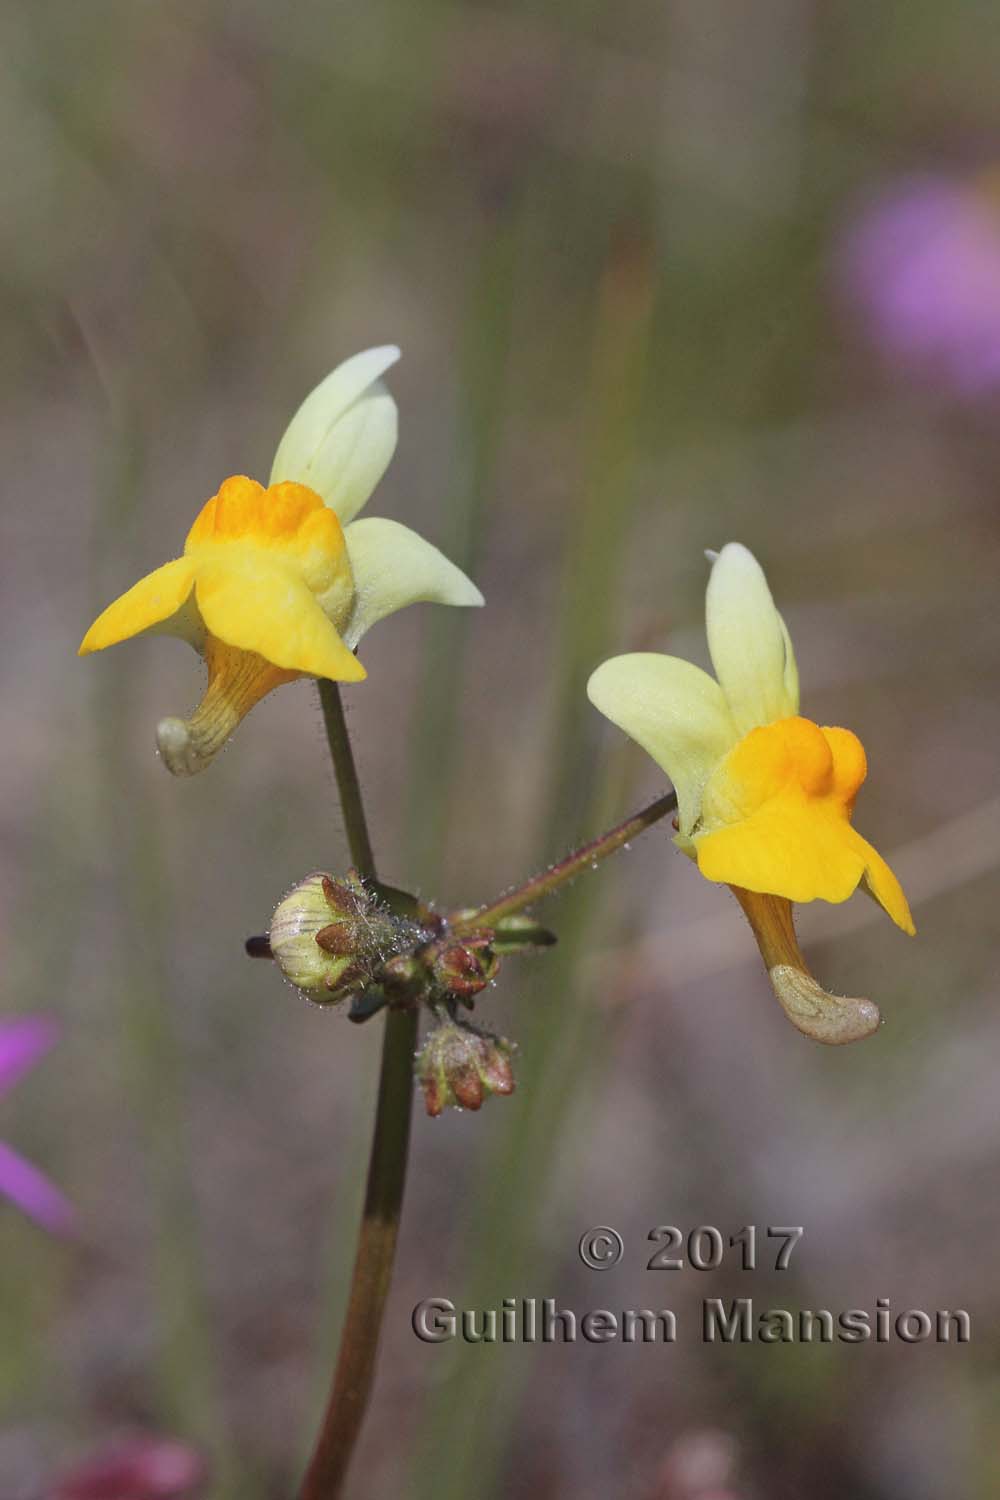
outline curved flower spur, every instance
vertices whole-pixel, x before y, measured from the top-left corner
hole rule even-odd
[[[707,636],[717,680],[687,661],[651,653],[625,655],[606,662],[592,674],[587,691],[596,707],[644,748],[670,777],[679,797],[676,842],[709,881],[729,884],[750,922],[777,997],[792,1023],[804,1034],[826,1043],[843,1043],[869,1036],[880,1024],[879,1010],[870,1000],[835,997],[822,989],[808,970],[796,940],[790,904],[818,899],[839,904],[861,884],[908,935],[915,931],[905,894],[889,866],[851,824],[855,798],[867,772],[864,748],[851,730],[819,726],[800,716],[798,675],[792,644],[758,562],[744,546],[732,542],[714,555],[706,600]]]
[[[421,600],[468,607],[485,602],[477,587],[433,546],[397,521],[356,518],[389,465],[397,442],[397,406],[380,378],[399,357],[399,349],[387,346],[360,353],[337,367],[303,402],[278,445],[267,489],[246,475],[228,478],[202,508],[188,534],[182,555],[142,579],[101,614],[84,637],[78,653],[84,656],[145,632],[175,635],[187,640],[205,660],[209,678],[202,701],[189,719],[164,718],[157,727],[157,740],[164,762],[175,775],[192,775],[206,767],[248,712],[272,689],[303,676],[358,683],[368,674],[353,652],[368,629],[387,615]]]

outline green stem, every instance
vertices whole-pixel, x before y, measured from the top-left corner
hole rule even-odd
[[[387,1013],[374,1131],[365,1198],[348,1301],[332,1385],[317,1442],[300,1491],[300,1500],[334,1500],[340,1492],[361,1430],[374,1379],[379,1337],[392,1275],[406,1175],[413,1083],[413,1057],[417,1034],[417,1012],[400,1010]],[[319,687],[327,735],[340,795],[352,860],[360,873],[373,880],[377,878],[357,773],[338,687],[322,680]]]
[[[461,933],[494,926],[497,922],[530,906],[572,880],[585,869],[594,867],[675,809],[677,805],[676,792],[670,792],[602,835],[581,846],[554,865],[480,910],[452,924],[452,931]]]
[[[336,778],[351,858],[359,874],[373,880],[377,879],[374,856],[368,828],[358,774],[346,722],[340,690],[336,683],[322,679],[317,682],[328,744]]]

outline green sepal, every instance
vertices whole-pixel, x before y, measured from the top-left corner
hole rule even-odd
[[[517,913],[500,919],[493,929],[494,935],[491,946],[498,955],[517,953],[537,948],[546,948],[555,945],[558,940],[556,934],[525,914]]]
[[[377,987],[370,987],[354,998],[348,1011],[348,1019],[354,1023],[361,1024],[369,1020],[386,1006],[387,1000],[383,991]]]

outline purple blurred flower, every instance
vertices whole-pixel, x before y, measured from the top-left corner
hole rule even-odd
[[[862,213],[843,245],[841,269],[845,294],[868,320],[870,336],[892,359],[947,382],[960,396],[977,396],[1000,386],[1000,200],[995,179],[953,178],[940,174],[921,174],[903,178]]]
[[[0,1140],[0,1192],[44,1227],[54,1233],[65,1233],[70,1229],[73,1217],[71,1206],[60,1192],[37,1170]],[[55,1022],[43,1016],[27,1016],[0,1024],[0,1095],[13,1085],[58,1040],[59,1028]]]
[[[207,1478],[207,1468],[201,1456],[189,1446],[173,1440],[148,1436],[140,1436],[115,1443],[62,1475],[54,1489],[54,1500],[187,1500],[195,1495]]]

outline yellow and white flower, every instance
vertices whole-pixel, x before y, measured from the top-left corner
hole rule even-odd
[[[229,477],[205,504],[187,535],[183,555],[149,574],[101,614],[84,637],[79,655],[95,652],[141,633],[173,634],[187,640],[203,656],[209,672],[206,693],[190,719],[164,718],[156,734],[164,761],[175,774],[190,775],[206,767],[247,712],[272,689],[305,675],[347,682],[361,681],[368,675],[353,651],[369,628],[387,615],[420,600],[462,606],[483,605],[481,591],[434,547],[400,523],[380,518],[355,519],[389,465],[397,442],[397,406],[380,378],[399,357],[399,349],[389,346],[366,351],[339,365],[303,402],[278,445],[267,489],[247,476]]]
[[[587,691],[596,707],[642,746],[671,778],[678,796],[677,842],[710,881],[730,884],[749,918],[778,996],[796,1026],[823,1041],[848,1041],[869,1033],[879,1024],[878,1010],[869,1002],[828,996],[809,975],[795,939],[790,902],[843,902],[861,883],[900,928],[912,935],[915,930],[903,889],[884,859],[851,825],[854,801],[867,772],[863,745],[849,729],[821,727],[799,715],[798,675],[792,644],[759,564],[744,546],[730,542],[713,560],[706,601],[707,636],[716,679],[687,661],[651,653],[627,654],[604,663],[592,674]]]

